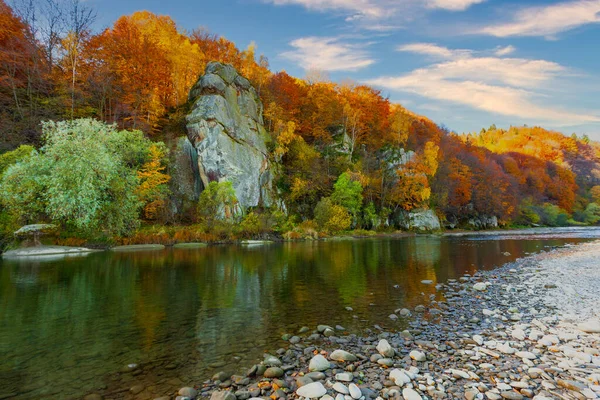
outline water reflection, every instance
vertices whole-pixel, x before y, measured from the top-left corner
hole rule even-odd
[[[427,279],[436,283],[484,268],[491,268],[546,247],[578,242],[584,238],[519,240],[511,239],[502,240],[428,236],[393,239],[377,239],[275,244],[267,246],[217,246],[204,248],[125,253],[93,253],[84,258],[65,258],[57,260],[3,260],[0,267],[0,397],[12,394],[18,398],[70,398],[94,391],[109,393],[141,383],[147,388],[142,394],[150,397],[168,393],[180,385],[197,383],[216,369],[239,370],[251,363],[265,350],[279,347],[281,334],[320,323],[339,324],[352,331],[359,331],[374,324],[401,328],[401,322],[393,322],[386,317],[398,307],[414,307],[435,292],[434,285],[422,285],[421,281]],[[134,373],[118,373],[129,363],[138,363],[144,367]]]

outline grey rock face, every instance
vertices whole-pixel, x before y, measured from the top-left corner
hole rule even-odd
[[[468,224],[477,229],[483,229],[498,228],[498,220],[496,216],[479,215],[478,217],[472,218],[468,220]]]
[[[433,210],[413,210],[415,211],[407,212],[401,211],[396,214],[393,219],[394,224],[407,230],[423,231],[427,232],[441,230],[441,225],[439,219]]]
[[[190,92],[190,100],[193,105],[191,111],[186,117],[188,137],[196,150],[200,178],[204,188],[212,181],[231,181],[240,205],[243,209],[260,205],[269,206],[273,203],[272,194],[272,169],[268,159],[267,143],[269,137],[263,126],[263,106],[256,92],[248,80],[238,74],[232,66],[215,62],[211,62],[206,68],[205,74],[198,81]]]
[[[195,209],[202,187],[202,183],[199,176],[197,151],[187,137],[182,137],[177,140],[176,150],[172,152],[171,169],[169,172],[172,178],[170,182],[170,186],[172,194],[171,209],[172,215],[185,213],[188,210]]]

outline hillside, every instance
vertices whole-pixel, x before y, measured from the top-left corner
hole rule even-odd
[[[334,83],[316,75],[303,79],[270,70],[267,57],[256,55],[253,45],[242,51],[226,39],[199,29],[189,34],[181,30],[171,18],[143,11],[122,17],[104,31],[92,34],[88,25],[77,33],[68,27],[58,33],[60,41],[33,34],[41,28],[19,16],[0,0],[0,39],[2,74],[0,81],[0,128],[2,132],[0,174],[27,160],[30,149],[17,146],[29,145],[49,152],[49,137],[80,129],[78,123],[50,127],[42,139],[41,121],[91,118],[115,125],[119,130],[143,132],[143,156],[134,163],[125,163],[144,190],[134,190],[140,202],[137,218],[145,225],[191,225],[195,233],[186,238],[213,238],[216,224],[201,209],[221,210],[238,201],[223,195],[230,192],[216,185],[210,193],[209,184],[231,181],[226,175],[204,177],[204,195],[176,188],[190,172],[189,144],[186,151],[185,119],[194,105],[190,91],[212,61],[232,65],[239,74],[248,79],[260,101],[260,129],[265,129],[268,162],[272,164],[272,185],[277,200],[267,205],[254,202],[235,215],[223,214],[220,223],[245,226],[235,237],[287,232],[291,238],[329,234],[350,229],[430,229],[465,227],[475,229],[515,225],[595,224],[600,218],[599,145],[585,137],[567,136],[538,127],[513,127],[504,131],[493,126],[476,134],[457,135],[383,97],[379,91],[358,83]],[[58,222],[70,228],[75,235],[86,226],[77,223],[81,213],[59,214],[50,212],[47,204],[41,204],[33,219],[24,203],[23,193],[13,193],[2,201],[5,231],[34,219]],[[115,232],[103,232],[126,237],[136,233],[139,223],[127,223]],[[16,187],[12,181],[20,175],[4,173],[3,188]],[[121,140],[129,140],[130,133],[113,133]],[[214,206],[196,208],[197,201]],[[100,135],[107,128],[93,126]]]

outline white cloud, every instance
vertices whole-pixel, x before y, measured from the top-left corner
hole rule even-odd
[[[365,68],[374,63],[376,61],[370,57],[364,46],[342,42],[340,38],[330,37],[305,37],[294,40],[289,44],[295,49],[280,54],[283,57],[297,63],[306,70],[314,69],[324,71],[354,71]]]
[[[554,93],[552,97],[547,89],[571,74],[567,68],[551,61],[516,58],[504,58],[488,56],[478,57],[474,56],[475,52],[453,50],[429,44],[402,45],[401,51],[411,51],[438,56],[444,60],[424,68],[417,69],[404,75],[393,77],[381,77],[367,81],[367,83],[394,91],[414,93],[427,98],[465,105],[477,109],[503,115],[523,118],[534,123],[541,121],[577,123],[588,122],[600,122],[600,116],[583,113],[573,112],[542,103],[548,99],[561,98]]]
[[[498,37],[523,36],[542,36],[551,38],[555,34],[573,29],[587,24],[600,23],[600,0],[576,0],[544,6],[526,7],[516,12],[513,16],[511,21],[485,27],[476,31],[476,33],[481,33]]]
[[[434,44],[430,43],[413,43],[411,44],[401,45],[396,48],[397,51],[405,52],[409,52],[419,54],[431,56],[436,58],[447,59],[461,58],[466,57],[470,57],[472,52],[469,50],[452,50],[448,48]]]
[[[487,0],[428,0],[427,4],[429,8],[439,8],[448,10],[453,11],[463,11],[473,5],[477,4],[482,3]]]
[[[513,53],[517,50],[516,49],[514,46],[510,45],[505,47],[500,47],[496,48],[494,54],[498,56],[505,56]]]
[[[386,15],[385,6],[384,8],[385,3],[389,3],[389,1],[375,0],[265,0],[268,2],[278,5],[300,5],[310,10],[323,11],[341,11],[348,12],[355,15],[350,17],[351,18],[360,15],[375,18],[380,18]]]
[[[280,6],[289,5],[297,5],[302,6],[309,10],[324,12],[333,11],[347,14],[346,21],[350,22],[354,22],[367,20],[371,22],[384,20],[393,21],[393,26],[398,26],[398,19],[405,18],[410,19],[412,15],[420,10],[429,9],[440,9],[452,11],[463,11],[475,4],[481,3],[487,0],[262,0],[265,2]],[[368,28],[369,24],[363,27]]]

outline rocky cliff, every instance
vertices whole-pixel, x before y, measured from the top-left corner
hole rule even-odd
[[[433,210],[427,209],[422,209],[418,210],[415,210],[408,212],[401,210],[392,215],[392,225],[411,231],[426,232],[432,232],[441,230],[441,225],[439,219]]]
[[[263,106],[255,90],[247,79],[243,77],[230,65],[213,62],[208,64],[205,73],[194,86],[190,92],[191,112],[186,116],[188,137],[197,152],[198,171],[203,188],[213,181],[231,181],[242,209],[261,205],[269,206],[273,203],[272,188],[272,170],[268,157],[267,144],[269,137],[263,126]]]

